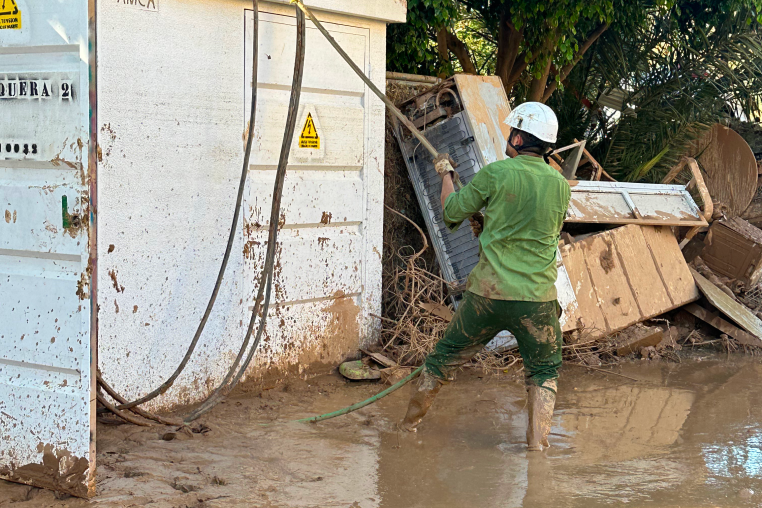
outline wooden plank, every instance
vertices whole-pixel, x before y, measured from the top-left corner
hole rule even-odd
[[[662,342],[664,336],[662,330],[657,331],[652,333],[649,333],[644,336],[632,338],[626,343],[619,345],[617,349],[617,356],[621,357],[639,351],[642,347],[655,346]]]
[[[736,302],[696,271],[691,268],[690,271],[702,293],[706,296],[710,303],[748,333],[758,338],[762,338],[762,322],[744,306]]]
[[[598,303],[598,299],[590,278],[585,259],[585,249],[580,245],[575,243],[562,246],[561,251],[564,265],[566,269],[577,299],[578,307],[568,318],[562,331],[567,331],[583,327],[588,330],[594,330],[604,336],[609,330],[603,314]]]
[[[671,308],[675,308],[698,299],[699,293],[688,266],[683,257],[678,244],[670,228],[666,227],[642,227],[642,233],[647,243],[661,280],[668,293],[673,304]],[[663,312],[671,309],[664,309]]]
[[[380,353],[372,352],[368,350],[364,349],[360,349],[362,352],[371,358],[379,364],[386,368],[390,368],[397,367],[398,364],[384,355]]]
[[[721,318],[717,312],[712,312],[694,303],[684,307],[685,310],[695,316],[727,335],[735,339],[742,344],[758,346],[762,346],[762,340],[744,331]]]
[[[606,232],[588,238],[574,245],[580,245],[586,250],[585,256],[592,283],[595,288],[603,314],[611,331],[618,330],[641,320],[642,316],[620,261],[615,244],[615,232]]]
[[[444,305],[433,303],[419,303],[419,306],[424,310],[442,319],[447,322],[451,321],[453,317],[453,313],[450,308]]]
[[[627,226],[618,230],[613,234],[616,244],[616,249],[632,291],[644,316],[651,316],[660,314],[666,309],[672,307],[673,303],[661,278],[653,259],[649,254],[649,247],[643,232],[644,228],[633,226]]]

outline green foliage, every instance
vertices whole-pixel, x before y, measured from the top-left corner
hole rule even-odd
[[[430,75],[436,75],[443,69],[436,50],[436,28],[451,25],[458,15],[458,5],[452,0],[408,0],[407,23],[399,25],[390,25],[387,36],[387,69],[391,71]]]
[[[684,2],[653,18],[646,28],[632,34],[611,34],[601,40],[596,52],[591,57],[591,70],[585,94],[595,96],[606,87],[616,87],[629,92],[630,113],[618,119],[615,115],[607,119],[606,132],[598,146],[599,161],[616,177],[630,181],[657,181],[690,150],[692,143],[714,123],[732,117],[759,118],[762,92],[762,40],[758,31],[757,12],[755,5],[742,6],[738,1],[720,2]]]
[[[759,120],[762,116],[762,0],[549,0],[545,1],[527,0],[409,0],[408,24],[390,27],[388,42],[388,70],[426,74],[448,74],[461,70],[457,59],[446,65],[437,56],[436,33],[443,26],[464,42],[479,74],[497,74],[501,19],[521,35],[519,54],[529,65],[509,90],[513,102],[523,102],[532,81],[551,63],[554,74],[565,65],[574,64],[581,46],[589,35],[603,24],[611,25],[566,76],[547,103],[556,111],[560,122],[559,144],[570,142],[572,138],[588,139],[588,146],[607,171],[623,181],[659,181],[663,174],[683,156],[712,123],[734,117]],[[598,99],[610,89],[624,91],[626,108],[624,114],[599,106]]]
[[[559,68],[571,61],[587,33],[602,23],[612,24],[620,19],[626,20],[639,10],[632,8],[643,0],[549,0],[545,1],[527,0],[510,1],[504,0],[409,0],[407,24],[391,26],[388,35],[387,61],[389,70],[430,74],[445,70],[438,60],[436,49],[436,33],[439,28],[448,28],[465,42],[474,57],[477,69],[494,69],[500,20],[507,19],[515,28],[523,32],[522,51],[526,58],[533,60],[527,75],[538,75],[550,59]],[[451,70],[459,69],[457,64]]]

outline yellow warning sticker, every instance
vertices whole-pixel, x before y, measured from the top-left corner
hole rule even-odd
[[[316,149],[320,149],[320,138],[310,112],[308,113],[306,121],[299,138],[299,148]]]
[[[7,29],[16,29],[18,30],[22,28],[21,12],[17,5],[15,0],[0,0],[0,30]]]

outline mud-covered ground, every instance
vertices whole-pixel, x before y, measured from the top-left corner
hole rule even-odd
[[[475,371],[466,371],[457,382],[445,388],[417,434],[398,433],[394,425],[405,409],[408,393],[407,387],[379,402],[354,414],[315,425],[284,423],[294,419],[339,408],[375,393],[381,387],[371,384],[349,384],[333,374],[264,391],[243,389],[203,420],[210,432],[164,441],[160,437],[170,429],[98,425],[98,497],[91,503],[75,499],[57,499],[53,493],[0,481],[0,507],[81,507],[90,504],[100,507],[390,507],[587,507],[620,505],[658,507],[729,507],[762,505],[762,362],[758,358],[697,353],[679,363],[648,361],[626,363],[615,370],[639,381],[570,366],[564,367],[549,451],[528,455],[523,448],[526,425],[523,384],[516,376],[484,377]]]

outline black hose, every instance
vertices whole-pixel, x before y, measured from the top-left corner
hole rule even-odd
[[[222,382],[212,394],[196,409],[187,415],[183,420],[188,424],[210,410],[222,400],[226,394],[236,386],[248,367],[260,342],[266,323],[270,301],[281,205],[285,175],[294,134],[299,106],[304,65],[305,39],[305,15],[297,6],[296,13],[297,28],[296,51],[294,69],[290,100],[285,129],[275,181],[270,219],[268,245],[265,263],[259,282],[259,289],[250,320],[245,339],[233,364]],[[263,302],[262,314],[255,340],[238,372],[234,374],[247,350],[258,316],[261,302]]]
[[[258,0],[253,0],[253,49],[252,88],[250,118],[248,126],[248,136],[235,209],[226,249],[216,282],[205,312],[198,326],[195,334],[187,350],[183,359],[172,375],[160,386],[146,395],[133,401],[117,406],[118,410],[130,409],[149,401],[166,392],[173,384],[186,367],[196,347],[215,304],[229,260],[236,234],[245,187],[249,169],[249,164],[252,147],[256,113],[258,57]]]

